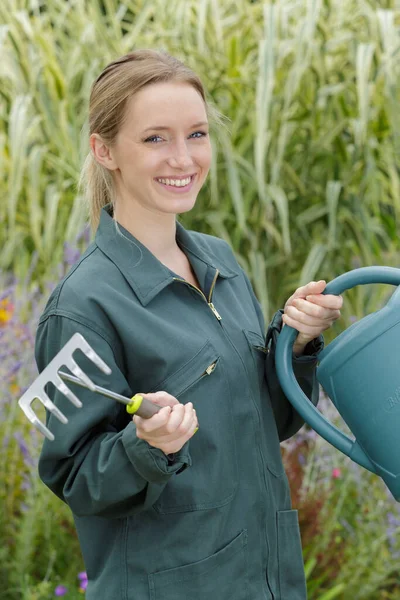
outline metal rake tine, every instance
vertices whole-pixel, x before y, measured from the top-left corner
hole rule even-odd
[[[18,403],[30,422],[44,435],[50,440],[54,440],[54,436],[50,431],[37,417],[30,404],[37,398],[45,407],[50,412],[63,424],[68,423],[68,419],[56,406],[51,400],[45,391],[45,386],[50,382],[74,405],[79,408],[83,405],[78,397],[70,390],[59,376],[58,373],[59,368],[63,365],[67,366],[77,377],[81,381],[91,390],[95,391],[96,386],[78,365],[75,361],[72,356],[75,350],[79,349],[102,371],[106,374],[110,374],[112,372],[110,368],[93,349],[81,334],[75,333],[54,357],[19,400]]]
[[[31,403],[37,398],[57,419],[64,424],[68,423],[68,419],[66,417],[53,403],[44,391],[43,387],[37,385],[36,381],[32,386],[30,386],[19,400],[18,403],[30,422],[44,435],[50,440],[54,441],[54,436],[46,426],[40,421],[31,407]]]
[[[23,410],[31,423],[47,438],[51,441],[52,441],[56,438],[55,437],[47,427],[39,420],[34,412],[30,406],[26,406]]]
[[[68,367],[71,372],[77,377],[84,382],[87,387],[92,391],[95,391],[95,385],[79,366],[71,356],[64,361],[64,365]]]
[[[58,374],[57,374],[52,381],[57,389],[65,396],[78,408],[82,408],[82,403],[76,395],[71,391]]]
[[[44,404],[45,408],[55,416],[60,422],[64,424],[68,423],[68,419],[57,407],[51,400],[47,394],[43,389],[40,395],[36,397]]]
[[[111,374],[112,370],[101,358],[93,349],[81,334],[77,333],[73,335],[70,341],[74,340],[74,348],[79,347],[92,362],[102,371],[107,375]]]

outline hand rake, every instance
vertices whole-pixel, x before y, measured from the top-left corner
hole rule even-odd
[[[111,369],[97,354],[81,334],[75,333],[45,368],[19,400],[18,403],[30,422],[46,437],[51,441],[55,439],[53,434],[37,417],[31,406],[32,402],[36,399],[40,400],[48,411],[52,413],[62,424],[68,423],[68,418],[53,404],[45,390],[46,384],[51,382],[61,393],[67,397],[74,406],[78,408],[82,407],[82,403],[79,399],[67,386],[62,379],[69,381],[90,390],[118,401],[126,405],[126,409],[129,414],[136,414],[144,418],[149,418],[162,408],[139,395],[129,398],[96,385],[91,380],[78,365],[73,358],[74,351],[79,349],[102,371],[107,374],[111,374]],[[71,375],[59,370],[62,366],[66,366],[75,375]]]

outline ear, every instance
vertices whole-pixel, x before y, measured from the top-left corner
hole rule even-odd
[[[89,142],[92,152],[97,162],[106,168],[110,170],[116,170],[118,166],[116,162],[111,149],[104,142],[99,134],[95,133],[90,136]]]

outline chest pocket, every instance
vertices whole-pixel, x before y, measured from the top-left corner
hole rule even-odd
[[[256,401],[259,407],[261,422],[261,426],[264,434],[261,443],[266,464],[269,471],[276,477],[280,477],[284,474],[284,470],[280,448],[279,438],[265,374],[265,364],[269,350],[265,345],[265,338],[258,333],[248,330],[243,330],[253,357],[253,361],[258,377],[258,390],[254,390],[257,395]]]
[[[176,397],[182,403],[192,402],[198,416],[199,430],[190,440],[191,467],[178,474],[172,476],[153,508],[158,512],[164,514],[215,508],[228,503],[234,496],[237,486],[238,478],[232,413],[230,403],[231,396],[223,358],[209,341],[188,361],[179,369],[161,382],[151,391],[164,390]]]
[[[265,377],[265,362],[268,349],[265,345],[265,339],[258,333],[248,330],[243,329],[243,332],[246,338],[252,354],[254,364],[258,373],[259,389],[262,389]]]

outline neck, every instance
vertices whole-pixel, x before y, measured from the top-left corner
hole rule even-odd
[[[176,215],[172,214],[160,215],[142,210],[138,207],[133,208],[129,206],[119,205],[118,204],[114,208],[114,216],[116,220],[162,262],[177,255],[180,251],[176,241]]]

